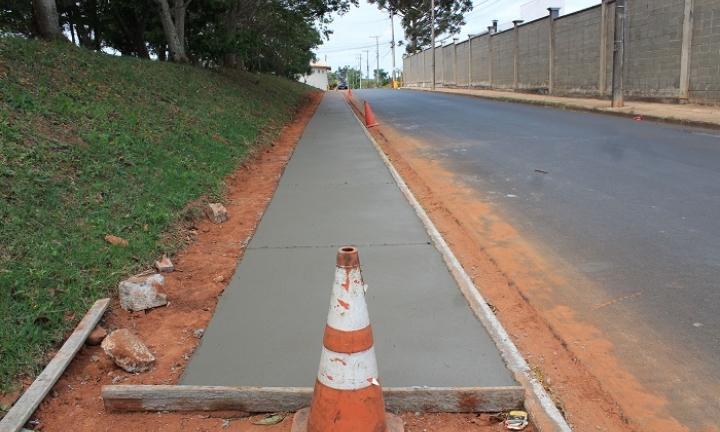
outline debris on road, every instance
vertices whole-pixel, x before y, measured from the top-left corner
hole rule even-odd
[[[535,173],[536,172],[544,174],[548,174],[548,171],[539,169],[535,169]]]

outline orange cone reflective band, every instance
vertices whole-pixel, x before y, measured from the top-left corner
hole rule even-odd
[[[366,127],[373,127],[378,125],[377,121],[376,121],[374,116],[367,101],[364,102],[365,115],[365,119]]]
[[[359,264],[358,250],[353,247],[345,247],[338,250],[335,275],[318,375],[316,381],[307,424],[307,432],[386,432],[387,424],[382,389],[380,385],[373,341],[365,297],[365,288]]]

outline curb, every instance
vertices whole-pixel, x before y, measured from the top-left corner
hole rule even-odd
[[[540,431],[553,431],[571,432],[572,430],[545,390],[536,378],[525,360],[483,298],[441,235],[390,161],[351,107],[351,111],[392,175],[401,191],[420,218],[433,242],[438,250],[476,317],[484,326],[516,380],[527,389],[526,407]],[[348,104],[353,103],[346,99]]]

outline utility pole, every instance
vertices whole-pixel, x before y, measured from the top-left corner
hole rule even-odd
[[[376,87],[380,87],[379,72],[379,36],[370,36],[370,38],[375,38],[376,40],[376,59],[377,63],[375,76],[376,78]]]
[[[367,72],[366,75],[370,80],[369,67],[369,50],[364,50],[364,51],[366,54],[366,68]]]
[[[359,75],[359,89],[362,89],[362,75],[361,71],[362,61],[362,54],[357,55],[359,62],[358,77]]]
[[[625,6],[625,0],[616,0],[615,5],[615,18],[613,67],[612,84],[612,100],[611,107],[616,108],[623,107],[624,103],[624,84],[623,80],[624,68],[624,22],[626,13]]]
[[[431,0],[431,36],[432,54],[431,59],[432,57],[431,66],[431,90],[435,90],[435,30],[435,4],[434,0]]]
[[[395,72],[396,67],[395,62],[395,47],[394,24],[394,18],[395,10],[394,8],[390,10],[391,27],[392,37],[392,88],[394,89],[397,87],[396,82],[396,70]]]

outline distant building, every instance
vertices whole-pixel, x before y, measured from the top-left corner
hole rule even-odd
[[[328,79],[328,75],[332,68],[322,61],[319,61],[315,63],[311,63],[311,71],[309,75],[304,75],[299,78],[299,81],[309,85],[313,86],[322,90],[328,90],[329,83]]]

